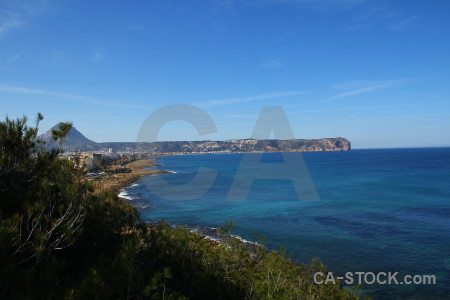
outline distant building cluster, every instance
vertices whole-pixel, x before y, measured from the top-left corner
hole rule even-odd
[[[96,174],[113,173],[127,173],[131,171],[130,169],[124,167],[124,165],[133,161],[140,157],[138,155],[131,153],[115,153],[111,147],[107,151],[99,152],[84,152],[78,151],[62,153],[62,157],[66,158],[77,166],[81,166],[85,167],[88,172],[88,177],[92,176]]]

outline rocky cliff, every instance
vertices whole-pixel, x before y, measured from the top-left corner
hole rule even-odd
[[[109,147],[118,152],[143,152],[170,153],[226,153],[249,152],[295,152],[318,151],[347,151],[351,149],[351,145],[350,141],[342,137],[334,138],[310,139],[272,140],[237,139],[222,141],[169,141],[145,143],[118,142],[104,143],[97,143],[87,138],[73,127],[68,136],[64,144],[64,148],[69,151],[81,150],[82,151],[96,151],[107,150]],[[51,134],[51,130],[41,136],[42,139],[49,141]]]
[[[328,138],[308,140],[304,139],[282,140],[266,140],[240,139],[221,141],[173,141],[146,143],[100,143],[99,146],[106,148],[112,148],[117,151],[131,151],[136,150],[140,152],[152,152],[169,153],[173,152],[184,153],[226,153],[249,152],[295,152],[318,151],[347,151],[351,149],[351,143],[347,139],[339,137],[340,138]]]

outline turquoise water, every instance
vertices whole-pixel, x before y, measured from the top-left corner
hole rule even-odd
[[[155,177],[144,178],[123,193],[140,211],[142,219],[150,221],[163,219],[172,223],[216,227],[228,220],[236,222],[234,232],[251,241],[256,231],[267,238],[266,245],[274,250],[283,245],[294,260],[307,262],[316,257],[320,258],[330,270],[343,274],[347,272],[399,272],[399,280],[405,275],[428,274],[437,276],[437,285],[364,285],[365,291],[376,299],[450,299],[450,148],[419,149],[354,150],[347,152],[311,152],[302,154],[321,201],[300,201],[291,181],[266,179],[254,181],[246,201],[227,201],[227,196],[243,154],[215,154],[162,157],[159,162],[162,169],[177,172],[161,176],[170,183],[181,185],[189,182],[201,166],[211,168],[203,171],[210,179],[217,175],[213,185],[208,188],[206,179],[187,186],[170,186],[166,188],[181,194],[207,188],[207,192],[193,200],[181,201],[166,200],[151,192],[162,185]],[[264,154],[263,162],[283,162],[280,153]],[[257,166],[252,171],[259,173]]]

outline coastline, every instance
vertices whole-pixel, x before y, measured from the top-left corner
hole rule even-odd
[[[219,154],[223,155],[228,154],[256,154],[279,153],[299,153],[322,152],[346,152],[354,150],[352,149],[343,150],[345,149],[332,150],[326,149],[324,150],[306,150],[278,151],[241,151],[225,152],[219,151],[197,152],[174,152],[160,153],[156,156],[158,157],[173,156],[196,155]]]
[[[153,158],[140,159],[125,165],[125,167],[130,169],[131,173],[108,174],[95,183],[99,190],[107,190],[119,194],[121,190],[130,186],[141,178],[158,174],[167,174],[172,172],[164,170],[149,169],[149,167],[155,167],[160,165],[156,163],[159,157],[174,156],[196,155],[219,154],[259,154],[272,153],[313,152],[335,152],[350,151],[348,150],[329,150],[319,151],[315,150],[313,151],[273,151],[235,152],[198,152],[200,153],[183,152],[161,153]]]
[[[95,190],[106,190],[114,193],[118,195],[122,189],[128,187],[143,177],[159,174],[171,173],[163,170],[149,169],[149,167],[159,166],[156,162],[158,158],[150,158],[148,159],[140,159],[125,165],[128,168],[132,171],[130,173],[108,174],[95,183],[97,188],[99,188]]]
[[[235,247],[239,245],[249,253],[251,258],[258,259],[260,251],[266,255],[278,250],[268,248],[263,242],[248,240],[235,233],[228,232],[222,233],[218,232],[218,227],[203,226],[196,224],[170,224],[170,228],[174,230],[179,229],[186,230],[191,234],[207,242],[210,247],[217,248],[224,245],[226,248]],[[197,155],[192,153],[185,153],[181,154],[171,154],[158,156],[154,158],[140,159],[124,166],[132,170],[131,173],[114,174],[101,179],[99,183],[101,187],[115,193],[121,200],[131,204],[137,209],[136,206],[130,203],[129,199],[120,196],[121,191],[126,188],[132,186],[135,182],[144,177],[160,174],[169,174],[173,172],[164,170],[148,169],[151,167],[162,166],[156,163],[158,157],[165,156],[190,155]],[[295,266],[301,266],[308,263],[307,261],[300,261],[286,257],[285,259]],[[158,222],[144,221],[147,226],[154,227],[167,222],[164,220],[159,220]],[[201,153],[204,154],[233,154],[231,153]],[[252,153],[268,153],[266,152],[249,152]]]
[[[141,159],[124,166],[131,169],[131,173],[112,174],[99,180],[97,183],[98,190],[107,190],[117,195],[119,199],[129,203],[129,199],[120,196],[121,191],[126,188],[132,186],[135,182],[144,177],[160,174],[167,174],[171,173],[170,171],[151,169],[148,168],[159,166],[156,162],[159,158],[153,158],[149,159]],[[256,245],[263,247],[263,246],[251,241],[248,241],[236,235],[221,236],[217,233],[216,228],[210,227],[204,227],[197,225],[189,225],[186,224],[182,225],[172,225],[172,229],[178,227],[186,229],[193,234],[196,234],[202,238],[210,241],[212,246],[217,246],[222,242],[232,238],[240,240],[244,245],[256,247]],[[160,222],[154,224],[143,221],[148,225],[156,225]],[[208,229],[208,233],[204,231]]]
[[[170,171],[151,169],[149,167],[161,166],[155,162],[159,159],[157,158],[153,158],[149,159],[140,159],[124,166],[131,169],[131,173],[127,173],[111,174],[97,182],[98,186],[101,190],[107,190],[116,194],[121,199],[129,203],[129,199],[120,196],[120,192],[124,189],[132,185],[141,178],[158,174],[167,174],[171,173]],[[260,247],[268,251],[265,246],[253,241],[247,240],[235,234],[228,234],[222,235],[217,233],[217,228],[190,224],[178,224],[171,227],[181,227],[186,229],[193,234],[197,234],[203,238],[209,240],[212,244],[217,245],[225,241],[229,241],[230,239],[234,239],[238,240],[249,249],[256,251],[256,247]],[[151,226],[152,222],[144,222]]]

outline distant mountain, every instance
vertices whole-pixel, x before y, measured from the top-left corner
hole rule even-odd
[[[319,151],[347,151],[351,149],[351,145],[350,141],[342,137],[334,138],[310,139],[272,140],[237,139],[222,141],[173,141],[137,143],[129,142],[115,142],[97,143],[87,138],[75,128],[73,127],[69,133],[63,146],[68,151],[73,151],[77,150],[86,151],[105,151],[110,148],[118,152],[164,153],[236,153],[240,152],[244,153],[255,152],[296,152]],[[40,137],[47,141],[51,142],[51,132],[53,128],[58,128],[59,124],[55,126]]]
[[[103,148],[111,148],[118,152],[127,151],[162,153],[240,153],[263,152],[298,152],[321,151],[346,151],[351,150],[351,145],[350,141],[341,137],[336,138],[308,139],[274,140],[237,139],[222,141],[173,141],[142,143],[99,143],[98,145]]]
[[[67,136],[64,144],[64,148],[68,150],[90,150],[98,148],[98,143],[95,142],[87,138],[80,132],[74,127],[72,127]],[[52,143],[51,138],[52,134],[52,130],[58,128],[60,123],[53,127],[45,133],[39,137],[51,144]]]

